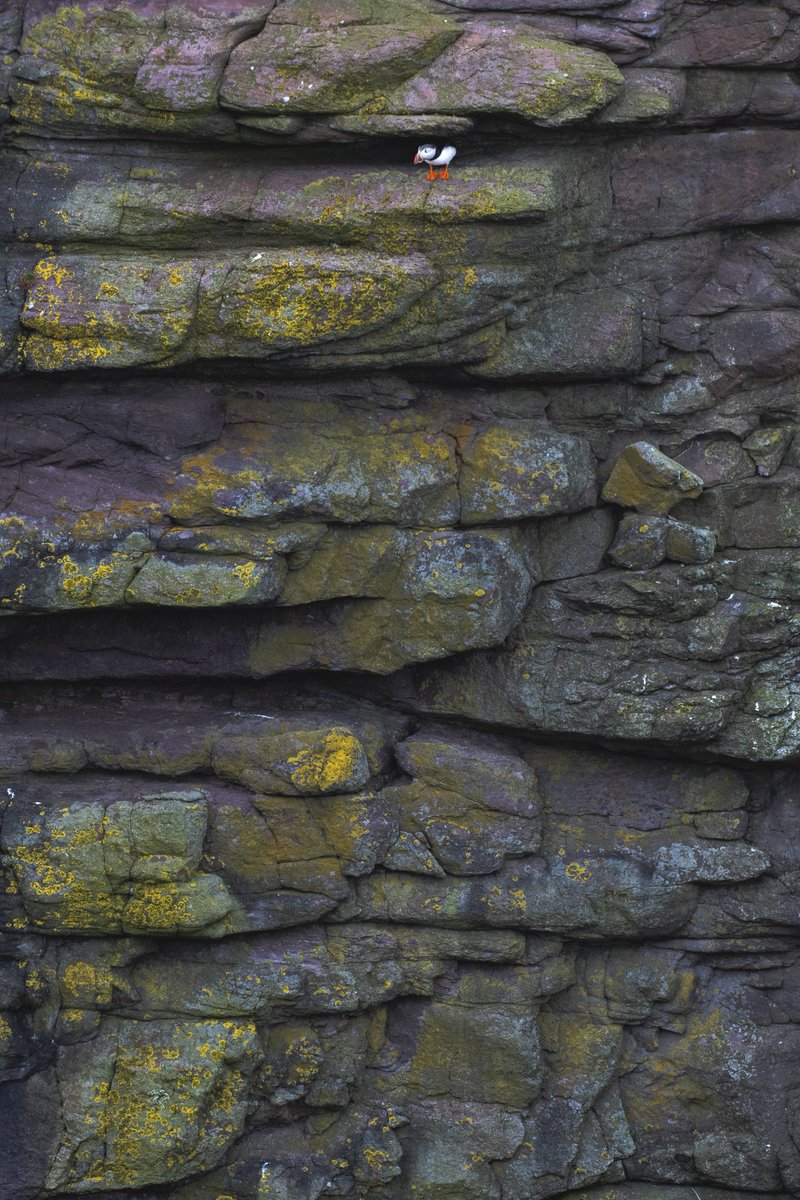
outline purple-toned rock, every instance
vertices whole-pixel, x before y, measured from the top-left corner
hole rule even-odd
[[[0,680],[0,1194],[4,1200],[87,1197],[192,1200],[781,1200],[800,1195],[800,673],[800,84],[800,0],[143,0],[13,0],[0,7],[0,115],[7,196],[0,207]],[[426,142],[456,147],[447,173],[413,160]]]
[[[414,113],[458,112],[514,115],[542,125],[558,125],[582,119],[610,102],[622,87],[622,76],[606,55],[541,37],[533,29],[519,28],[513,33],[501,24],[475,23],[431,66],[388,95],[385,102],[391,111]]]
[[[709,7],[698,5],[687,6],[688,13],[672,34],[668,34],[650,58],[655,64],[669,66],[778,66],[794,62],[800,48],[800,24],[791,6],[715,3]]]
[[[761,131],[745,130],[662,138],[622,149],[611,165],[615,204],[615,217],[620,235],[628,239],[670,235],[731,225],[757,225],[767,221],[797,220],[800,211],[800,179],[795,166],[800,144],[800,136],[793,131],[771,130]]]
[[[283,0],[267,19],[262,31],[233,50],[222,81],[219,98],[224,105],[239,111],[278,114],[293,112],[351,113],[438,57],[461,32],[456,22],[413,0],[398,0],[387,9],[371,0]]]
[[[166,30],[146,56],[136,73],[132,96],[147,108],[177,112],[214,112],[217,107],[222,76],[235,46],[259,31],[275,0],[262,0],[257,4],[228,9],[201,0],[200,4],[169,5],[165,13]]]

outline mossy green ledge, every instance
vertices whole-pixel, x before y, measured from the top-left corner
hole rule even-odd
[[[89,159],[66,162],[15,155],[10,160],[21,174],[20,187],[31,192],[25,212],[0,210],[0,232],[19,242],[39,242],[43,233],[54,240],[87,243],[112,240],[119,246],[185,250],[187,245],[247,237],[257,243],[256,253],[275,244],[357,246],[383,254],[403,254],[418,250],[434,258],[443,252],[441,225],[456,226],[458,242],[445,257],[452,259],[470,225],[480,224],[485,254],[501,249],[503,231],[492,234],[484,224],[542,221],[569,202],[566,172],[545,161],[459,168],[444,187],[432,187],[409,163],[407,169],[365,170],[344,164],[333,174],[299,163],[275,169],[238,150],[211,154],[200,150],[190,158],[152,151],[145,168],[135,156],[118,156],[120,180],[109,185],[105,163]]]

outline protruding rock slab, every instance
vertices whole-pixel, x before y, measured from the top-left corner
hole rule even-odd
[[[221,557],[210,560],[200,555],[151,555],[125,592],[128,602],[158,605],[183,605],[189,607],[221,606],[231,604],[262,604],[275,598],[280,592],[281,580],[270,562]]]
[[[699,497],[704,485],[701,478],[647,442],[637,442],[628,446],[618,458],[602,492],[603,499],[646,513],[665,514],[680,501]]]
[[[419,668],[415,675],[415,706],[428,713],[451,714],[538,730],[635,740],[650,739],[665,743],[700,743],[750,761],[791,758],[800,747],[800,690],[797,685],[797,614],[795,553],[751,552],[735,561],[719,558],[698,565],[666,564],[644,572],[602,571],[592,577],[539,585],[512,643],[491,653],[470,655],[442,670],[436,667]]]
[[[93,366],[168,365],[196,357],[263,356],[367,333],[397,318],[436,281],[436,275],[422,255],[391,258],[362,253],[311,252],[300,249],[210,260],[134,258],[119,261],[73,256],[40,260],[35,268],[21,320],[27,333],[23,351],[27,365],[36,371]]]
[[[7,62],[14,117],[27,128],[45,127],[97,134],[112,131],[224,138],[247,136],[253,129],[278,137],[296,135],[306,117],[316,122],[332,117],[326,137],[341,140],[344,132],[370,132],[368,121],[397,121],[382,132],[413,134],[415,118],[432,113],[435,122],[468,120],[473,114],[506,115],[548,126],[581,120],[606,106],[622,89],[623,77],[610,58],[599,51],[552,38],[521,23],[464,22],[420,0],[400,0],[388,7],[375,0],[318,3],[314,0],[268,0],[224,12],[190,2],[147,9],[121,4],[99,6],[80,0],[68,5],[29,7],[19,59]]]
[[[514,324],[486,362],[471,367],[472,373],[488,379],[499,378],[523,379],[564,377],[601,379],[632,374],[642,369],[645,352],[645,332],[641,300],[619,288],[602,288],[589,293],[563,293],[550,298],[544,308],[537,305],[527,312],[525,322]]]
[[[99,800],[65,808],[39,804],[35,821],[11,815],[3,832],[3,844],[33,926],[46,932],[79,933],[208,933],[228,931],[236,902],[218,875],[198,871],[207,821],[206,795],[190,790],[115,801],[104,808]]]
[[[101,155],[71,155],[68,162],[52,158],[31,160],[25,152],[9,153],[9,169],[19,173],[19,189],[27,195],[24,209],[0,209],[0,234],[22,243],[41,241],[44,234],[54,241],[100,242],[135,247],[135,254],[172,249],[181,257],[189,245],[223,244],[239,252],[242,238],[253,245],[253,255],[289,245],[307,249],[351,245],[389,255],[423,252],[435,262],[452,268],[458,259],[467,267],[476,252],[487,264],[519,242],[518,223],[541,222],[561,210],[570,193],[569,173],[543,153],[527,163],[461,164],[444,186],[432,187],[408,158],[382,170],[348,162],[318,164],[299,157],[287,165],[232,146],[215,151],[198,147],[190,156],[167,144],[159,144],[148,151],[147,166],[122,146],[114,158],[120,182],[109,185],[108,166]],[[442,227],[455,227],[456,237],[443,237]]]
[[[479,113],[517,116],[544,125],[559,125],[583,119],[610,102],[623,86],[623,77],[611,60],[603,53],[549,39],[526,27],[476,22],[468,26],[464,35],[430,66],[386,97],[386,108],[393,112],[424,113]]]
[[[48,1188],[80,1193],[100,1187],[134,1188],[181,1179],[214,1166],[241,1133],[248,1108],[248,1080],[263,1058],[254,1023],[244,1021],[120,1021],[112,1017],[104,1020],[90,1056],[81,1045],[62,1047],[56,1066],[62,1094],[70,1099],[63,1109],[59,1143],[47,1182]],[[72,975],[92,975],[92,965],[75,963]]]
[[[692,917],[698,898],[695,887],[760,878],[771,861],[758,839],[745,839],[749,795],[744,776],[717,768],[664,764],[655,771],[646,759],[570,751],[423,722],[409,738],[410,722],[378,707],[331,696],[331,710],[276,714],[264,690],[239,693],[246,710],[220,713],[197,693],[194,710],[178,722],[168,708],[144,706],[122,717],[107,705],[59,705],[45,716],[22,712],[7,725],[7,795],[2,847],[9,870],[1,907],[4,928],[55,937],[73,934],[204,938],[302,924],[350,903],[357,892],[363,919],[449,926],[468,920],[479,926],[632,936],[678,928]],[[142,776],[187,775],[181,790],[154,792]],[[616,833],[632,806],[645,826],[625,841]],[[795,860],[783,853],[787,873]]]
[[[336,549],[345,549],[347,542],[335,541],[319,559],[311,558],[306,579],[299,569],[280,607],[263,612],[247,602],[246,579],[229,576],[212,586],[233,588],[228,601],[247,605],[240,613],[218,612],[206,630],[202,611],[195,611],[195,621],[188,621],[188,609],[214,608],[217,596],[204,594],[197,578],[182,591],[130,596],[138,602],[168,604],[182,610],[177,620],[162,611],[147,637],[147,654],[139,663],[146,675],[154,669],[151,654],[173,670],[188,652],[183,669],[202,674],[252,673],[258,676],[317,667],[387,673],[417,661],[501,643],[519,623],[533,582],[539,579],[534,557],[525,544],[501,530],[401,530],[388,540],[378,538],[381,553],[375,563],[368,535],[361,540],[361,555],[337,564]],[[140,620],[115,613],[107,634],[99,635],[109,649],[92,656],[93,670],[119,672],[140,631]],[[83,669],[73,643],[65,650],[75,669]],[[89,619],[85,630],[94,644],[99,631]],[[160,569],[156,566],[144,578],[154,585]],[[91,581],[81,607],[92,606]],[[41,646],[43,628],[37,627],[34,640]],[[64,607],[51,595],[48,607]],[[13,648],[7,640],[0,645],[7,654]],[[248,567],[237,564],[247,577]],[[75,637],[83,636],[76,625]]]
[[[613,562],[620,566],[639,570],[651,568],[661,563],[665,558],[682,563],[699,563],[707,561],[713,557],[716,541],[713,531],[663,517],[626,514],[620,523],[616,538],[608,554]]]
[[[465,440],[460,449],[463,466],[460,478],[462,520],[470,524],[488,522],[509,517],[549,516],[593,505],[596,497],[594,465],[588,444],[584,439],[553,433],[532,422],[497,422],[497,423]]]
[[[596,120],[605,125],[628,124],[674,117],[680,110],[686,94],[686,80],[683,72],[642,68],[627,70],[624,75],[624,88],[614,101],[598,114]]]
[[[222,81],[220,96],[222,104],[236,110],[278,115],[290,112],[350,113],[438,57],[462,33],[454,19],[435,13],[425,4],[410,0],[396,0],[389,6],[373,0],[283,0],[269,16],[262,32],[234,49]]]

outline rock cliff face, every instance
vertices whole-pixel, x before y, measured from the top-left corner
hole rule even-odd
[[[800,1195],[800,110],[798,1],[680,0],[110,0],[19,0],[0,11],[4,175],[0,433],[0,803],[3,882],[0,888],[0,1192],[4,1200],[547,1200],[722,1200]],[[431,180],[410,160],[423,140],[457,144],[450,180]]]

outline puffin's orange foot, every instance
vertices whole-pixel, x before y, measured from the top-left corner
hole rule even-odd
[[[439,178],[443,180],[448,180],[449,176],[448,167],[446,166],[444,170],[439,173]]]
[[[433,171],[433,170],[429,165],[429,171],[428,180],[431,181],[435,180],[437,177],[437,173]]]

